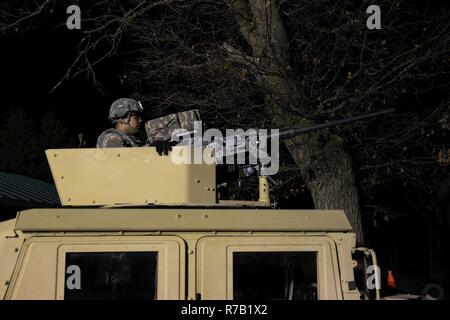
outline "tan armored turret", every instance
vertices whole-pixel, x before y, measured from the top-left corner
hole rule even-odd
[[[46,153],[61,202],[65,206],[103,206],[164,204],[168,205],[195,204],[211,205],[216,204],[215,183],[215,165],[200,164],[196,165],[173,165],[170,156],[160,157],[153,148],[108,148],[106,149],[73,149],[47,150]]]

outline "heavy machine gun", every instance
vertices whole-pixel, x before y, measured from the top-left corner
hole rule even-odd
[[[188,111],[159,118],[148,121],[145,126],[147,131],[148,139],[151,142],[157,140],[169,140],[175,144],[185,141],[183,145],[192,144],[198,146],[217,148],[220,143],[225,151],[223,157],[248,152],[251,145],[248,141],[252,136],[251,130],[255,132],[257,129],[249,129],[245,131],[241,129],[235,130],[237,133],[220,138],[215,135],[213,140],[204,138],[202,124],[198,109]],[[276,137],[286,139],[326,128],[376,117],[392,113],[396,110],[392,108],[385,110],[346,118],[313,125],[308,127],[278,129],[264,137],[269,138]],[[236,148],[245,141],[245,148]]]
[[[279,145],[279,139],[288,139],[296,136],[331,127],[381,116],[394,112],[394,108],[385,110],[322,123],[316,124],[308,127],[277,129],[272,129],[269,134],[266,129],[228,130],[225,136],[218,129],[209,129],[204,132],[199,111],[195,110],[188,111],[148,121],[146,127],[149,140],[160,139],[170,141],[174,145],[201,147],[210,150],[209,159],[214,159],[217,164],[235,164],[242,165],[244,176],[259,174],[260,196],[259,201],[267,203],[269,199],[269,188],[268,179],[278,171],[279,159],[278,149]],[[202,157],[195,163],[199,163],[206,157]]]

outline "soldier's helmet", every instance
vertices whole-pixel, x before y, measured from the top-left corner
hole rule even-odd
[[[109,115],[109,119],[114,122],[114,120],[125,117],[127,114],[132,112],[135,113],[142,113],[143,109],[142,104],[138,101],[131,98],[120,98],[113,102],[111,106],[110,105]]]

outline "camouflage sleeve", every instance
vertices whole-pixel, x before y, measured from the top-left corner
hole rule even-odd
[[[107,134],[102,134],[98,139],[96,147],[99,148],[108,148],[121,147],[125,147],[127,146],[125,141],[124,141],[122,137],[115,133],[105,133]]]

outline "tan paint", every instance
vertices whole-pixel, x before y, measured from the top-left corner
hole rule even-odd
[[[294,210],[220,209],[189,208],[173,209],[162,208],[132,209],[127,208],[113,209],[98,209],[72,208],[70,209],[31,209],[19,213],[15,229],[23,231],[147,231],[245,231],[305,231],[351,232],[351,227],[343,211],[339,210]]]
[[[24,237],[18,236],[14,231],[15,219],[6,221],[0,223],[0,299],[3,299],[5,297],[6,291],[10,283],[13,271],[16,265],[16,262],[20,253],[20,250],[24,241]]]
[[[318,294],[320,299],[359,299],[359,293],[354,287],[352,251],[355,247],[355,236],[343,210],[274,210],[267,207],[269,196],[265,189],[259,202],[245,201],[216,201],[215,186],[215,165],[174,165],[168,157],[159,157],[153,148],[120,148],[116,149],[78,149],[50,150],[46,152],[62,203],[72,208],[50,209],[33,209],[20,212],[15,220],[0,222],[0,298],[13,299],[60,299],[64,298],[65,256],[69,252],[158,251],[158,274],[157,299],[233,299],[233,253],[240,251],[278,251],[282,252],[313,251],[317,253]],[[180,207],[148,206],[149,203],[182,205]],[[76,208],[80,206],[109,206],[101,208]]]
[[[287,236],[283,237],[275,236],[249,235],[250,236],[230,237],[204,237],[198,243],[199,264],[197,281],[200,293],[202,294],[202,299],[209,300],[218,300],[233,299],[233,277],[232,256],[234,252],[318,252],[318,279],[319,299],[326,300],[342,299],[342,294],[339,281],[339,269],[337,263],[336,251],[333,249],[334,244],[329,238],[321,236]]]
[[[257,201],[264,203],[270,203],[270,199],[269,184],[267,176],[259,176],[259,200]]]
[[[65,253],[70,252],[108,252],[121,251],[126,252],[143,251],[158,252],[158,278],[157,295],[158,299],[167,299],[176,300],[185,298],[185,271],[185,251],[184,242],[180,237],[168,236],[163,237],[155,236],[151,237],[133,236],[124,237],[110,236],[87,236],[79,237],[58,235],[60,236],[31,237],[25,243],[17,263],[17,267],[12,277],[6,299],[43,299],[47,300],[60,299],[64,298],[65,272]]]
[[[159,156],[156,152],[154,146],[144,148],[113,148],[91,149],[69,149],[47,150],[46,154],[61,202],[65,206],[91,206],[125,204],[140,204],[145,205],[153,203],[164,204],[185,204],[189,203],[210,204],[216,204],[215,165],[200,164],[190,165],[175,165],[171,160],[171,156]],[[181,147],[174,147],[174,152]]]
[[[146,209],[147,220],[141,214],[143,209],[34,209],[21,212],[15,226],[18,241],[25,242],[19,249],[20,258],[9,256],[9,263],[16,266],[8,288],[7,299],[59,299],[63,298],[64,260],[65,252],[126,251],[157,251],[160,255],[158,270],[165,270],[158,277],[158,299],[196,299],[198,294],[203,299],[232,299],[232,252],[241,251],[316,251],[318,255],[318,286],[320,299],[358,299],[359,293],[355,290],[349,290],[348,283],[354,281],[351,251],[354,246],[354,234],[346,231],[329,233],[325,230],[303,231],[300,225],[293,228],[290,220],[278,219],[275,230],[265,227],[258,231],[241,231],[233,230],[226,224],[228,230],[217,231],[220,220],[210,226],[210,230],[184,230],[180,227],[158,231],[147,226],[156,221],[151,209]],[[115,228],[114,225],[100,227],[100,223],[118,219],[117,227],[121,222],[120,213],[127,215],[130,221],[135,219],[144,224],[140,231],[129,228]],[[60,231],[56,231],[56,226],[43,227],[42,222],[37,226],[40,215],[44,218],[54,210],[59,211]],[[247,213],[240,212],[244,222],[259,210],[249,209]],[[82,230],[69,226],[77,221],[81,221],[85,226]],[[203,210],[189,213],[196,216],[200,219],[205,219]],[[272,219],[278,218],[272,210],[262,210]],[[234,215],[233,222],[237,227],[242,223],[238,215]],[[88,216],[81,215],[82,211],[87,211],[93,214],[91,222]],[[254,218],[254,226],[263,223]],[[94,211],[101,211],[102,220]],[[293,211],[301,217],[302,210]],[[8,224],[11,229],[14,224],[9,220]],[[314,212],[306,211],[310,217]],[[170,219],[170,214],[166,214],[166,218]],[[185,209],[178,209],[183,214]],[[284,220],[285,226],[279,223]],[[338,217],[340,212],[334,212]],[[27,220],[20,221],[26,216]],[[264,216],[258,216],[262,220]]]

